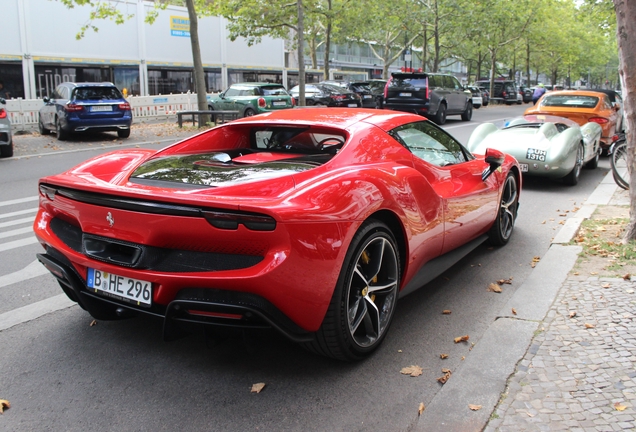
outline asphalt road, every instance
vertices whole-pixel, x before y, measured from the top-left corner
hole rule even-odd
[[[166,344],[161,337],[161,324],[145,318],[116,322],[100,322],[91,327],[92,318],[77,306],[58,310],[31,321],[0,330],[0,399],[8,399],[12,406],[0,418],[0,430],[21,431],[48,430],[83,431],[201,431],[390,431],[413,430],[417,424],[419,403],[430,404],[441,389],[442,367],[457,372],[471,355],[471,348],[494,322],[500,310],[532,272],[532,258],[544,256],[564,217],[581,204],[599,183],[610,167],[606,158],[596,170],[584,170],[579,185],[570,188],[559,182],[525,178],[519,217],[511,242],[501,249],[482,246],[438,278],[400,302],[389,334],[380,350],[366,361],[349,364],[314,356],[270,331],[252,340],[230,338],[210,347],[201,333]],[[16,136],[16,158],[0,161],[0,176],[3,186],[0,192],[0,321],[23,306],[48,303],[62,292],[55,281],[33,260],[41,248],[30,231],[37,205],[37,179],[44,175],[59,172],[113,147],[138,146],[158,148],[192,132],[176,132],[170,126],[156,126],[163,132],[134,130],[130,140],[122,141],[108,135],[58,144],[53,137]],[[466,123],[451,117],[444,128],[465,143],[477,124],[521,115],[525,106],[494,106],[474,111],[473,121]],[[500,295],[486,290],[491,281],[513,278]],[[417,378],[399,374],[403,366],[420,365],[424,373]],[[253,383],[266,383],[266,388],[259,394],[249,392]],[[454,337],[470,335],[469,343],[454,344]]]

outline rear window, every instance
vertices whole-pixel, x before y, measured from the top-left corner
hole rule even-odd
[[[542,106],[559,107],[568,107],[589,108],[593,108],[597,105],[599,101],[598,97],[591,96],[573,95],[555,95],[553,96],[547,96],[543,99]]]
[[[269,86],[265,87],[262,87],[263,95],[266,96],[287,96],[288,94],[286,90],[283,86]]]
[[[406,87],[425,88],[427,85],[427,77],[420,78],[410,77],[394,77],[390,82],[388,87]]]
[[[83,87],[74,89],[74,99],[79,101],[90,100],[119,99],[123,99],[122,95],[116,87]]]
[[[361,84],[351,84],[351,89],[356,92],[361,92],[370,91],[370,88],[365,85]]]

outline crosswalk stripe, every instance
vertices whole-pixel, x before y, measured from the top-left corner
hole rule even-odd
[[[4,252],[5,251],[14,249],[32,244],[34,244],[38,242],[37,238],[34,236],[32,237],[23,239],[5,243],[4,244],[0,244],[0,252]]]
[[[36,208],[32,208],[24,210],[13,212],[8,213],[0,214],[0,219],[5,218],[13,217],[25,214],[34,213],[39,209],[35,207]]]
[[[38,260],[33,260],[28,266],[21,270],[0,277],[0,288],[6,286],[43,275],[50,273]]]
[[[27,217],[29,218],[24,218],[6,222],[0,223],[0,228],[22,224],[31,222],[32,224],[35,219],[34,217]]]
[[[22,228],[4,232],[0,232],[0,238],[5,238],[23,234],[28,233],[33,233],[33,229],[30,225],[29,227]]]
[[[35,196],[24,198],[5,201],[0,201],[0,207],[28,202],[35,201],[39,199],[39,196]]]
[[[74,306],[76,303],[71,301],[65,294],[60,294],[53,297],[37,302],[0,314],[0,331],[2,331],[12,327],[38,318],[53,312]]]

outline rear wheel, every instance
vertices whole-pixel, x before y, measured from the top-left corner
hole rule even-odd
[[[253,116],[257,113],[251,108],[247,108],[244,112],[244,117],[248,117]]]
[[[14,151],[13,146],[13,142],[12,142],[7,145],[0,145],[0,157],[5,158],[14,156],[13,155]]]
[[[518,207],[518,185],[516,177],[513,173],[509,173],[504,184],[497,217],[489,233],[489,240],[491,244],[501,246],[507,244],[511,236],[516,219]]]
[[[610,160],[613,177],[618,186],[626,190],[629,190],[630,175],[627,164],[627,146],[625,141],[624,141],[614,147]]]
[[[371,219],[363,224],[354,237],[345,258],[330,305],[315,340],[306,344],[306,348],[313,352],[330,357],[347,361],[359,360],[371,354],[380,345],[387,333],[394,314],[397,300],[400,277],[400,264],[397,243],[392,233],[384,223]]]
[[[438,109],[437,113],[434,117],[434,121],[439,125],[441,125],[445,124],[446,120],[446,105],[445,103],[441,103]]]
[[[127,138],[130,136],[131,130],[129,129],[121,129],[117,131],[117,133],[119,138]]]
[[[48,135],[50,131],[43,125],[41,117],[40,117],[38,121],[38,129],[40,134],[43,135]]]
[[[462,114],[461,117],[463,121],[470,121],[472,117],[473,109],[472,103],[468,102],[466,109]]]
[[[586,163],[585,167],[589,169],[596,169],[598,166],[599,161],[600,157],[600,151],[598,148],[596,151],[595,157]]]
[[[579,180],[581,170],[583,163],[583,147],[581,143],[577,149],[575,164],[571,172],[563,178],[565,184],[568,185],[573,186],[577,184]]]
[[[56,138],[61,141],[66,140],[68,137],[68,132],[67,132],[62,129],[61,121],[58,117],[56,120]]]

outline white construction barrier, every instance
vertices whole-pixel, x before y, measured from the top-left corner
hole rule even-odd
[[[184,94],[178,94],[147,96],[129,96],[127,99],[131,106],[133,114],[133,123],[141,123],[153,120],[162,119],[166,119],[171,116],[175,116],[178,111],[198,110],[196,93],[186,93]],[[43,99],[11,99],[6,101],[5,107],[12,124],[12,131],[30,130],[37,128],[39,111],[44,104]]]

